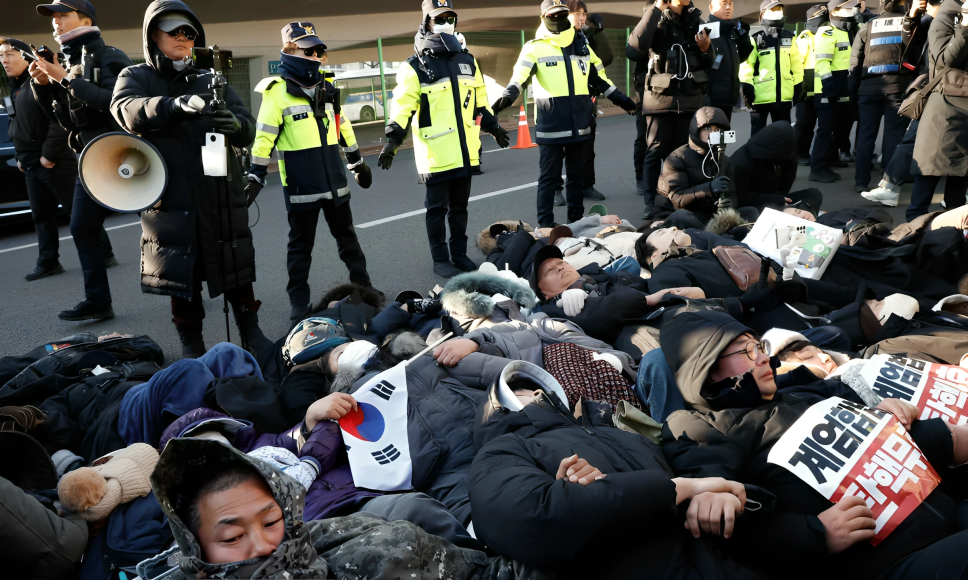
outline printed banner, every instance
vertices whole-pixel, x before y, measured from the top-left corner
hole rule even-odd
[[[833,397],[810,407],[780,439],[770,452],[768,461],[789,470],[834,503],[846,495],[861,497],[872,511],[876,523],[875,534],[870,543],[876,545],[890,534],[938,485],[940,478],[901,424],[888,412]]]
[[[884,398],[894,398],[909,402],[921,411],[920,420],[940,418],[954,425],[962,425],[968,422],[968,410],[965,405],[968,400],[968,369],[958,366],[929,363],[925,361],[898,356],[880,354],[872,357],[864,366],[861,375],[864,381],[875,393]]]
[[[386,491],[412,490],[412,466],[409,445],[407,424],[408,396],[405,365],[400,365],[376,375],[353,395],[358,404],[358,409],[341,418],[339,422],[355,485],[362,488]]]
[[[841,230],[823,225],[768,208],[762,212],[743,242],[758,254],[768,257],[785,266],[782,255],[783,250],[790,250],[787,261],[802,278],[820,279],[836,253],[843,240],[844,234]]]

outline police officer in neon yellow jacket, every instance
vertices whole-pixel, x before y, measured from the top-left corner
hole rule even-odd
[[[340,148],[346,156],[346,167],[353,171],[360,186],[367,189],[372,182],[370,170],[363,161],[349,120],[340,117],[340,93],[325,77],[319,66],[326,60],[326,46],[316,35],[313,25],[307,22],[292,22],[282,29],[283,50],[281,55],[280,76],[263,79],[255,89],[263,95],[253,149],[247,194],[250,205],[264,185],[271,153],[274,147],[280,154],[279,166],[290,228],[287,261],[289,280],[287,288],[291,305],[290,321],[297,323],[308,315],[311,296],[308,280],[320,209],[336,242],[339,256],[348,269],[351,282],[366,287],[372,286],[366,266],[366,260],[353,226],[348,183]]]
[[[481,129],[493,135],[502,149],[509,144],[508,133],[499,124],[487,105],[487,95],[483,77],[476,59],[464,49],[455,34],[457,13],[451,0],[424,0],[422,23],[415,37],[415,54],[399,67],[387,130],[387,141],[379,160],[379,166],[385,170],[390,168],[395,154],[412,125],[414,152],[420,182],[426,184],[426,225],[434,272],[443,277],[449,278],[463,271],[477,270],[477,265],[467,257],[467,206],[470,195],[472,168],[480,165]],[[450,239],[445,228],[450,224]]]
[[[810,165],[810,150],[814,135],[814,129],[817,119],[817,114],[815,106],[815,55],[814,46],[815,36],[821,25],[827,22],[827,5],[818,4],[811,7],[807,10],[804,28],[797,36],[795,41],[803,63],[804,77],[801,87],[801,93],[796,104],[797,155],[798,165]]]
[[[793,33],[784,28],[785,21],[784,6],[779,0],[763,0],[760,6],[760,21],[763,29],[751,35],[750,39],[754,47],[746,61],[740,65],[739,77],[747,103],[751,108],[751,136],[767,125],[767,116],[773,121],[790,121],[793,103],[798,99],[803,79],[803,62]]]
[[[536,136],[540,154],[537,205],[539,227],[554,227],[554,194],[562,185],[561,177],[562,163],[566,164],[567,180],[565,185],[568,207],[567,222],[579,221],[584,215],[583,201],[584,141],[590,139],[592,131],[593,94],[602,94],[630,114],[635,114],[636,103],[619,91],[605,75],[604,67],[582,33],[574,28],[569,20],[569,3],[562,0],[544,0],[541,5],[541,24],[534,39],[524,45],[512,74],[511,81],[502,97],[493,106],[495,114],[511,105],[520,96],[523,86],[534,76],[534,84]]]

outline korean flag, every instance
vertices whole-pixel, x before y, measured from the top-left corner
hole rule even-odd
[[[399,365],[375,376],[353,395],[358,403],[358,410],[350,412],[339,421],[355,485],[362,488],[386,491],[412,490],[412,467],[409,447],[407,422],[408,398],[405,363]]]

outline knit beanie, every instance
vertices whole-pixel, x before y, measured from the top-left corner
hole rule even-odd
[[[87,521],[96,522],[107,518],[118,505],[129,502],[138,497],[146,496],[151,490],[149,477],[159,459],[158,451],[146,443],[136,443],[128,447],[104,456],[93,462],[91,467],[84,467],[66,474],[61,480],[58,486],[58,493],[61,503],[68,509]]]

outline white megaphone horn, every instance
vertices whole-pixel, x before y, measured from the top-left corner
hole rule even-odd
[[[158,150],[147,140],[126,133],[114,132],[99,136],[85,147],[79,159],[79,174],[82,185],[93,200],[107,209],[121,213],[136,213],[155,206],[161,198],[167,186],[167,170],[165,162]]]

